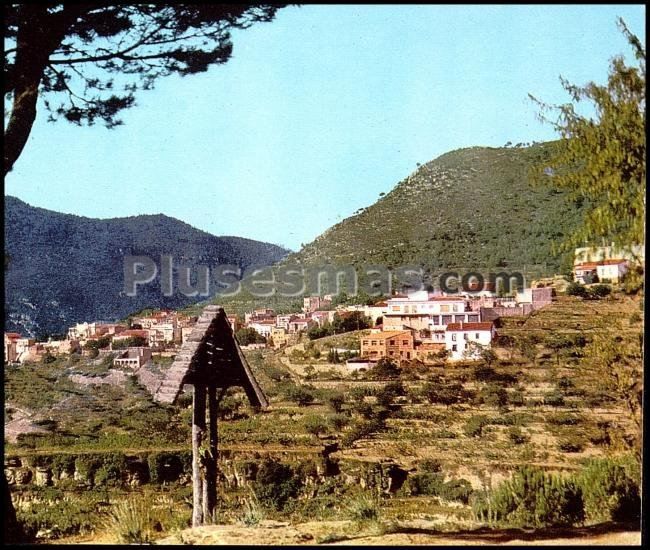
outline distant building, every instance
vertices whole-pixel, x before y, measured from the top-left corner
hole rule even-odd
[[[258,321],[251,322],[247,324],[247,328],[252,328],[262,336],[265,338],[268,338],[275,327],[275,320],[256,320]]]
[[[597,275],[600,282],[609,282],[616,283],[620,282],[623,277],[627,272],[629,268],[629,264],[628,260],[622,259],[607,259],[598,262],[597,268]]]
[[[288,344],[289,338],[288,331],[282,327],[272,327],[270,336],[272,340],[274,349],[278,349]]]
[[[235,315],[230,315],[226,317],[228,321],[233,330],[233,332],[237,332],[241,327],[241,325],[237,316]]]
[[[147,347],[131,347],[133,348],[128,348],[114,359],[113,365],[116,367],[126,368],[134,370],[138,370],[142,366],[152,359],[152,354],[151,349]]]
[[[121,342],[129,339],[137,337],[142,338],[148,343],[152,340],[150,338],[152,331],[148,329],[128,329],[113,337],[112,340],[113,343]]]
[[[53,355],[63,355],[72,353],[78,351],[81,349],[79,341],[75,340],[65,340],[57,341],[51,340],[43,344],[45,350],[49,352]]]
[[[383,317],[383,330],[399,330],[405,327],[416,330],[444,330],[448,324],[456,322],[480,322],[480,315],[478,311],[470,311],[467,298],[460,296],[443,296],[431,295],[425,291],[421,291],[402,297],[395,297],[387,300],[387,311]]]
[[[595,262],[578,263],[574,265],[574,281],[585,284],[597,282],[605,282],[618,283],[629,269],[629,261],[625,259],[606,259]]]
[[[288,331],[289,327],[289,323],[294,314],[288,314],[284,315],[277,315],[276,320],[276,326],[282,328],[283,328]]]
[[[331,299],[327,299],[323,297],[317,296],[309,296],[303,298],[303,306],[302,310],[306,313],[310,313],[322,308],[329,307],[332,301]]]
[[[470,359],[478,359],[483,348],[489,347],[496,333],[494,324],[490,322],[466,323],[449,323],[445,332],[445,347],[449,352],[451,360]],[[477,345],[472,347],[472,343]]]
[[[346,366],[350,372],[365,370],[368,370],[377,364],[377,360],[367,358],[354,357],[356,358],[351,358],[346,361]]]
[[[589,284],[594,282],[597,278],[597,262],[586,262],[574,265],[574,281],[580,283],[585,284]]]
[[[4,363],[13,363],[18,360],[17,341],[23,337],[18,333],[14,333],[12,332],[8,333],[4,332]]]
[[[377,360],[383,357],[389,358],[399,362],[403,360],[410,360],[415,358],[414,334],[411,330],[399,331],[371,332],[369,335],[361,337],[361,350],[360,354],[362,358],[368,358]]]
[[[312,326],[316,323],[310,318],[307,318],[295,316],[290,319],[288,331],[291,334],[295,334],[299,332],[308,330]]]
[[[333,322],[336,311],[332,310],[328,310],[326,311],[316,311],[311,313],[310,317],[318,326],[322,326],[327,323],[331,323]]]

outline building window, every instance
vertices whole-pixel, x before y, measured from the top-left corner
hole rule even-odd
[[[391,345],[395,345],[395,340],[393,339],[394,340],[390,340],[389,343]]]
[[[458,310],[458,306],[457,304],[453,304],[453,312],[457,312]]]
[[[377,342],[376,340],[372,340],[371,343],[371,345],[375,346],[376,344],[377,346]]]
[[[468,334],[466,333],[464,333],[464,340],[468,340]]]
[[[456,341],[456,335],[454,332],[451,336],[452,341]]]
[[[475,333],[475,338],[478,340],[480,336],[479,333]]]
[[[411,355],[410,352],[406,352],[406,358],[409,359],[410,359]]]
[[[458,345],[454,344],[452,346],[452,352],[456,352],[457,350],[457,346]]]
[[[408,340],[402,340],[402,345],[406,346],[410,343],[409,342]]]

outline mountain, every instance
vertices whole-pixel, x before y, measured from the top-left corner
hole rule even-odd
[[[449,152],[423,165],[374,203],[335,225],[297,252],[288,255],[280,264],[314,267],[328,264],[354,266],[362,281],[362,266],[370,264],[380,265],[392,269],[408,265],[424,267],[426,282],[435,283],[436,277],[447,271],[456,271],[461,275],[475,270],[481,273],[522,272],[526,281],[567,271],[572,264],[572,252],[555,255],[553,248],[573,232],[583,218],[584,206],[569,199],[567,193],[542,183],[532,183],[530,175],[533,166],[544,165],[557,141],[525,147],[470,147]],[[219,302],[233,311],[243,311],[266,304],[279,310],[290,309],[300,303],[295,299],[277,295],[266,298],[257,298],[245,292]],[[315,291],[308,286],[307,292]]]
[[[543,162],[549,155],[553,146],[553,142],[527,147],[498,148],[472,147],[449,152],[423,165],[375,203],[332,227],[296,253],[288,255],[284,262],[308,265],[324,263],[360,265],[374,263],[393,267],[410,263],[434,269],[516,269],[551,274],[563,270],[570,255],[554,256],[551,244],[558,244],[575,228],[582,218],[582,207],[568,200],[566,193],[545,185],[530,183],[529,172],[532,166]]]
[[[76,322],[98,320],[118,320],[146,307],[179,308],[206,298],[206,296],[186,297],[178,291],[178,276],[174,274],[175,293],[169,297],[163,296],[160,283],[161,255],[171,255],[174,265],[187,265],[195,275],[197,266],[237,265],[244,270],[252,266],[272,264],[282,259],[290,251],[275,245],[237,237],[217,237],[197,229],[179,220],[163,215],[146,215],[108,219],[94,219],[33,207],[14,197],[5,196],[5,298],[5,329],[36,335],[60,333]],[[156,266],[158,274],[152,282],[138,287],[137,295],[131,298],[123,293],[125,256],[148,256]],[[217,291],[216,285],[210,284],[210,296]]]

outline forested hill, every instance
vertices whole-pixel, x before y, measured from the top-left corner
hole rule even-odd
[[[92,219],[33,207],[14,197],[6,196],[5,201],[5,306],[5,329],[39,335],[63,332],[72,323],[84,321],[120,319],[144,307],[163,307],[178,308],[206,298],[202,295],[192,299],[177,292],[171,297],[163,296],[158,279],[140,287],[137,297],[124,296],[124,257],[130,255],[150,256],[160,270],[160,255],[172,255],[175,265],[197,266],[202,265],[236,264],[245,269],[252,265],[269,265],[282,259],[289,251],[273,244],[235,237],[217,237],[196,229],[181,221],[164,215],[147,215],[108,219]]]
[[[322,263],[347,264],[378,264],[390,266],[413,264],[434,268],[488,269],[497,267],[552,274],[567,268],[572,255],[554,256],[551,244],[561,242],[582,220],[581,206],[569,201],[565,193],[542,184],[532,185],[529,175],[531,166],[548,158],[553,142],[525,147],[508,147],[500,148],[472,147],[449,152],[423,165],[375,203],[332,227],[298,252],[288,256],[285,261],[310,265]]]

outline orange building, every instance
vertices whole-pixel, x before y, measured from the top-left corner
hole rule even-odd
[[[361,338],[361,357],[367,357],[371,359],[378,359],[386,356],[399,362],[403,360],[410,360],[415,358],[415,346],[413,333],[410,331],[386,331],[384,332],[375,332]]]

